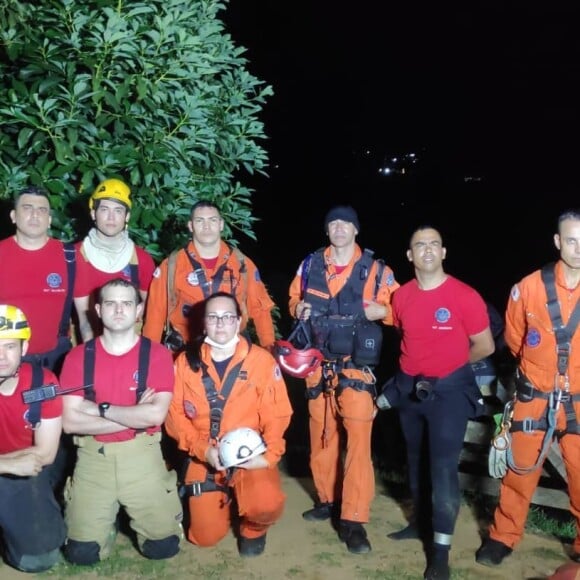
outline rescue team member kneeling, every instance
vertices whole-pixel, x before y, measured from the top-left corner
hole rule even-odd
[[[406,443],[409,486],[414,504],[414,517],[408,527],[388,535],[390,539],[401,540],[421,537],[427,541],[428,564],[423,577],[428,580],[449,580],[449,552],[461,498],[459,485],[458,464],[468,420],[483,411],[483,402],[470,364],[492,354],[495,347],[485,302],[474,289],[445,272],[442,263],[446,255],[440,233],[429,225],[416,228],[411,237],[407,257],[414,267],[415,277],[397,290],[392,299],[393,323],[401,332],[400,370],[394,380],[388,381],[376,401],[379,408],[398,407],[401,426]],[[424,453],[428,453],[429,481],[421,477]],[[429,497],[430,504],[423,513],[422,498]],[[425,513],[431,514],[431,526],[427,520]]]
[[[315,507],[303,513],[303,518],[309,521],[326,520],[340,513],[339,536],[351,553],[364,553],[371,550],[363,525],[369,521],[370,507],[375,491],[374,472],[371,455],[371,435],[374,416],[375,379],[371,369],[379,362],[382,340],[382,328],[376,323],[391,324],[390,299],[393,292],[399,287],[390,268],[372,257],[372,252],[363,249],[354,241],[360,229],[357,213],[351,206],[336,206],[327,213],[323,224],[331,244],[313,253],[302,262],[290,287],[289,311],[294,318],[306,321],[312,338],[312,346],[321,351],[324,357],[322,367],[306,378],[310,435],[310,465],[318,497]],[[341,437],[343,428],[346,433],[346,454],[342,462]]]
[[[66,356],[61,376],[62,389],[87,385],[84,396],[64,395],[63,426],[68,433],[74,434],[78,449],[77,461],[69,488],[65,490],[65,515],[69,536],[64,549],[65,557],[74,564],[91,565],[108,556],[114,542],[116,519],[120,504],[126,509],[142,555],[152,559],[169,558],[178,553],[182,532],[181,525],[182,513],[175,472],[167,470],[160,447],[160,426],[165,419],[172,395],[174,377],[172,355],[161,344],[151,342],[135,333],[135,323],[142,313],[143,306],[137,287],[127,280],[117,278],[106,283],[100,290],[95,310],[103,325],[103,335],[75,348]]]
[[[14,305],[0,305],[0,529],[5,557],[10,565],[24,572],[36,573],[48,570],[60,560],[60,549],[65,539],[66,530],[59,506],[52,489],[48,471],[44,468],[54,461],[60,441],[62,401],[59,397],[45,401],[37,408],[38,416],[34,419],[28,406],[23,401],[22,392],[31,389],[38,374],[38,387],[48,383],[59,384],[53,372],[21,360],[26,353],[31,335],[31,331],[24,313]],[[28,422],[34,420],[34,426]]]
[[[181,493],[188,498],[190,520],[188,538],[194,544],[204,547],[214,546],[229,533],[233,506],[237,507],[240,520],[239,552],[242,557],[258,556],[264,551],[267,531],[281,516],[286,502],[277,465],[285,451],[284,434],[289,425],[292,409],[281,372],[272,355],[262,347],[252,344],[240,331],[242,320],[241,309],[234,296],[224,292],[217,292],[206,299],[204,311],[205,337],[190,345],[176,359],[175,391],[165,425],[168,434],[176,440],[178,447],[189,456]],[[261,434],[263,442],[237,449],[234,457],[251,459],[237,464],[233,470],[225,468],[238,462],[231,459],[231,450],[220,457],[218,443],[223,435],[243,427]],[[236,502],[229,502],[233,493]],[[244,443],[243,434],[240,445]]]

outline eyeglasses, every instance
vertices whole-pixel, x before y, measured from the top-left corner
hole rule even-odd
[[[230,326],[234,324],[238,319],[238,315],[230,313],[226,313],[220,316],[216,314],[209,314],[205,316],[206,321],[208,325],[216,325],[220,322],[225,325]]]

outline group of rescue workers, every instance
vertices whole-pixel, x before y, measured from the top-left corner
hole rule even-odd
[[[49,193],[33,186],[18,192],[10,215],[16,233],[0,242],[0,522],[5,561],[23,572],[50,570],[63,556],[72,563],[89,566],[107,557],[115,541],[119,508],[123,506],[141,554],[150,559],[168,559],[179,552],[186,520],[188,540],[198,546],[215,546],[236,524],[239,554],[248,558],[263,553],[269,528],[281,518],[285,502],[278,465],[286,450],[285,436],[293,413],[283,374],[305,380],[309,414],[310,466],[317,496],[313,507],[302,514],[308,522],[331,521],[349,552],[362,555],[372,549],[365,530],[376,488],[371,445],[372,424],[379,410],[396,409],[405,443],[409,486],[414,508],[408,526],[387,535],[393,540],[421,539],[426,547],[425,579],[449,579],[449,555],[460,502],[458,464],[468,420],[482,413],[485,405],[474,374],[474,364],[489,357],[495,349],[486,303],[477,291],[443,270],[446,251],[439,229],[427,224],[413,230],[406,253],[415,275],[400,285],[390,267],[356,242],[361,227],[355,209],[341,205],[330,208],[323,223],[329,244],[305,256],[289,288],[289,312],[295,322],[289,338],[277,341],[272,316],[274,304],[254,262],[222,239],[224,221],[216,204],[201,200],[193,205],[188,223],[191,240],[156,266],[152,256],[133,242],[128,232],[132,201],[130,188],[120,179],[107,179],[98,185],[88,203],[94,226],[80,243],[64,243],[49,236],[51,213]],[[478,564],[498,566],[521,539],[531,498],[541,475],[542,454],[558,439],[568,474],[571,509],[578,526],[571,559],[580,561],[580,427],[580,369],[574,357],[580,311],[580,210],[561,213],[554,239],[559,259],[519,281],[510,292],[505,319],[505,342],[518,362],[515,397],[510,402],[509,459],[491,529],[476,554]],[[393,325],[400,338],[399,370],[378,389],[374,371],[381,360],[383,325]],[[162,443],[171,439],[179,452],[169,459]],[[259,346],[246,330],[252,320]]]

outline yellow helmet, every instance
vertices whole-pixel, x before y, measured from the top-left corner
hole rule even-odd
[[[0,339],[16,339],[29,340],[31,336],[31,330],[27,320],[23,312],[18,307],[11,305],[0,305]]]
[[[130,211],[132,204],[130,199],[131,189],[122,181],[114,178],[105,180],[99,184],[89,199],[89,208],[93,210],[95,200],[106,199],[110,199],[115,200],[125,205]]]

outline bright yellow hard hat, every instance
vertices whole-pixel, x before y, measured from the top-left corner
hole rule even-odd
[[[110,199],[115,200],[127,206],[128,209],[131,209],[132,205],[130,198],[131,193],[130,188],[122,181],[114,178],[105,180],[99,184],[91,196],[89,202],[89,207],[91,211],[94,207],[94,201],[101,199]]]
[[[31,330],[27,320],[23,312],[18,307],[11,305],[0,305],[0,339],[16,339],[29,340],[31,336]]]

